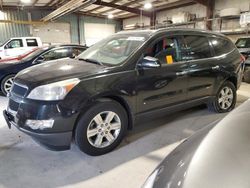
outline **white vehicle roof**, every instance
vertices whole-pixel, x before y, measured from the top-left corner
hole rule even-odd
[[[9,39],[35,39],[33,38],[37,39],[41,39],[38,37],[13,37]]]

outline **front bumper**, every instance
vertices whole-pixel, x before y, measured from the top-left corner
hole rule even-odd
[[[39,133],[28,130],[23,127],[18,126],[15,119],[16,117],[10,113],[5,110],[4,110],[3,114],[9,128],[10,128],[13,126],[14,126],[21,131],[30,136],[37,142],[42,145],[48,149],[52,150],[57,151],[67,150],[70,149],[71,142],[72,138],[72,131],[63,132],[47,133]]]

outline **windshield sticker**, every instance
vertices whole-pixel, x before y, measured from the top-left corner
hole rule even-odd
[[[145,37],[128,37],[127,40],[132,41],[144,41],[145,39]]]

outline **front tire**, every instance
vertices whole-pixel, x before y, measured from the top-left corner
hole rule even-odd
[[[91,107],[88,111],[81,116],[77,124],[75,131],[75,141],[80,150],[89,155],[96,156],[105,154],[115,149],[120,143],[125,135],[127,131],[128,125],[128,117],[126,112],[124,108],[118,103],[114,101],[108,100],[104,100],[106,101],[99,102]]]
[[[7,95],[10,91],[13,84],[14,79],[15,75],[11,74],[13,75],[9,75],[4,78],[1,83],[1,90],[4,95],[7,96]]]
[[[229,112],[234,109],[236,103],[237,97],[236,89],[233,83],[229,81],[226,81],[220,88],[217,93],[215,99],[208,104],[208,106],[209,110],[214,111],[218,113],[224,113]]]

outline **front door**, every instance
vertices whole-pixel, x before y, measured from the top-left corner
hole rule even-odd
[[[13,39],[7,43],[4,48],[5,48],[5,56],[8,57],[16,57],[25,53],[26,52],[25,49],[24,44],[22,39]]]
[[[137,103],[137,109],[138,113],[141,113],[166,107],[180,103],[186,101],[187,95],[187,76],[188,66],[186,62],[182,60],[182,50],[185,46],[184,45],[182,36],[162,36],[156,40],[150,45],[144,53],[144,57],[148,56],[156,58],[161,62],[161,67],[157,68],[138,69],[138,77],[137,90],[138,94]]]

